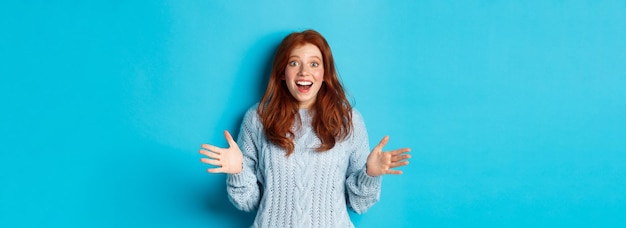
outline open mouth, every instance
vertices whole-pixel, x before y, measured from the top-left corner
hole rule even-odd
[[[299,91],[302,92],[308,92],[311,87],[314,84],[310,81],[296,81],[296,85],[297,85]]]

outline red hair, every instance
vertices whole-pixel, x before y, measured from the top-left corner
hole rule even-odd
[[[302,32],[295,32],[290,34],[283,39],[275,54],[270,77],[267,88],[259,104],[257,111],[263,124],[266,137],[271,142],[286,150],[288,156],[293,153],[295,146],[293,141],[294,133],[291,128],[296,122],[296,118],[301,125],[299,113],[299,102],[291,95],[283,78],[290,54],[292,50],[305,44],[313,44],[321,51],[322,55],[324,70],[323,82],[317,95],[315,103],[312,107],[312,128],[322,143],[315,151],[322,152],[333,148],[337,141],[345,139],[350,133],[352,129],[352,108],[346,97],[343,87],[338,77],[330,47],[324,37],[319,33],[313,30],[307,30]]]

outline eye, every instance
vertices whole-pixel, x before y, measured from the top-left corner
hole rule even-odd
[[[295,61],[289,61],[288,64],[290,66],[298,66],[299,63],[298,62],[294,60]]]
[[[314,67],[318,67],[319,65],[319,63],[315,62],[311,63],[311,66]]]

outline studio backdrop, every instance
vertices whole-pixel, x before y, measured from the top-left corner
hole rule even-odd
[[[412,157],[402,176],[384,176],[380,201],[362,215],[350,214],[356,227],[624,227],[623,213],[626,209],[626,9],[625,1],[329,1],[8,1],[0,2],[0,227],[247,227],[256,214],[240,212],[228,201],[224,174],[208,174],[198,151],[202,142],[226,146],[223,129],[237,134],[245,110],[259,101],[266,87],[274,51],[283,37],[292,32],[313,28],[323,34],[331,45],[339,74],[353,105],[363,115],[372,147],[386,134],[391,138],[386,150],[410,146]]]

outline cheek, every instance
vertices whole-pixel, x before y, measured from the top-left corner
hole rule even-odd
[[[316,80],[319,81],[323,81],[324,74],[324,70],[322,68],[321,70],[317,71],[315,75],[316,76]]]
[[[288,68],[284,70],[283,79],[284,80],[288,80],[294,78],[295,75],[294,72],[290,71],[289,70]]]

